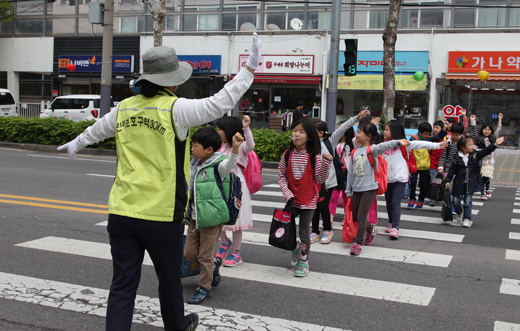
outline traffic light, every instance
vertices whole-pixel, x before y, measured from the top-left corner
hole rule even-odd
[[[346,39],[344,40],[345,44],[345,50],[344,54],[345,58],[345,62],[344,66],[345,76],[355,76],[357,73],[357,39]]]

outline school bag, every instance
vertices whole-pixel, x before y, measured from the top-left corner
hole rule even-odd
[[[237,175],[231,172],[227,175],[230,176],[229,187],[229,197],[226,197],[223,185],[223,181],[219,173],[218,168],[219,164],[214,165],[214,174],[216,181],[218,187],[219,187],[222,197],[226,203],[229,213],[229,221],[223,225],[234,225],[240,215],[241,202],[242,194],[241,183],[240,179]]]
[[[433,201],[443,201],[445,190],[445,186],[446,180],[445,182],[444,177],[442,174],[438,174],[436,178],[433,178],[428,190],[427,197],[428,198]]]
[[[328,138],[327,138],[323,140],[323,141],[329,153],[329,154],[333,156],[333,163],[335,170],[337,182],[337,188],[335,189],[342,190],[346,190],[347,179],[346,174],[343,169],[344,165],[340,160],[338,153],[334,153],[333,147]]]
[[[404,159],[406,160],[408,168],[410,174],[417,172],[417,163],[415,158],[414,151],[412,150],[408,153],[406,152],[406,148],[405,146],[401,146],[401,148],[400,148]]]
[[[343,241],[349,243],[353,243],[355,238],[357,234],[358,227],[358,223],[354,221],[353,216],[352,203],[352,199],[348,197],[346,204],[345,212],[345,216],[342,234],[343,234]]]
[[[292,212],[292,200],[289,200],[283,210],[275,209],[272,220],[270,228],[269,237],[269,244],[275,247],[287,250],[293,251],[297,247],[296,226],[295,216]]]
[[[245,179],[246,184],[248,188],[250,194],[256,193],[261,189],[263,185],[262,172],[262,164],[257,154],[252,150],[248,155],[248,164],[245,169],[239,165],[241,169]]]
[[[371,145],[369,145],[367,151],[367,158],[372,167],[374,171],[374,179],[378,184],[377,195],[381,195],[385,193],[387,189],[387,165],[386,161],[382,155],[378,156],[378,169],[377,169],[375,160],[373,155],[371,151]],[[354,149],[351,154],[352,160],[352,165],[354,161],[354,156],[356,149]]]

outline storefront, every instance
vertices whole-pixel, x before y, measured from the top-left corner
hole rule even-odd
[[[190,80],[179,86],[176,93],[179,97],[183,97],[191,99],[197,99],[209,97],[218,92],[228,80],[226,75],[221,75],[221,55],[178,55],[178,60],[187,62],[192,66],[193,70]]]
[[[449,53],[448,70],[442,79],[437,79],[436,85],[441,105],[458,105],[467,109],[469,113],[477,115],[477,124],[479,128],[485,123],[490,123],[496,128],[499,112],[504,115],[501,135],[505,137],[504,146],[519,147],[520,131],[520,52],[498,52],[458,51]],[[486,70],[490,75],[486,82],[480,80],[477,72],[481,70]]]
[[[372,116],[380,116],[383,103],[383,51],[359,51],[357,55],[357,76],[343,76],[344,55],[340,52],[338,73],[338,102],[336,122],[345,120],[355,115],[361,110],[370,110]],[[395,91],[396,89],[394,115],[406,128],[411,129],[417,128],[418,124],[427,120],[429,111],[428,107],[429,101],[429,94],[427,88],[428,83],[429,51],[396,51],[395,56]],[[418,70],[425,74],[423,80],[417,81],[412,77]]]
[[[247,91],[233,111],[233,116],[241,116],[248,113],[252,120],[251,126],[255,128],[270,128],[277,131],[281,130],[282,115],[288,111],[293,111],[299,102],[303,103],[304,107],[303,111],[311,118],[320,118],[320,112],[321,92],[320,88],[321,76],[315,74],[315,60],[313,55],[263,55],[259,69],[255,71],[255,77],[251,88]],[[248,55],[240,55],[240,68],[246,63]]]
[[[102,37],[54,37],[54,55],[53,72],[51,72],[53,97],[74,94],[100,94],[102,53]],[[133,95],[129,87],[130,80],[138,76],[139,70],[139,49],[140,41],[139,37],[123,37],[115,36],[113,42],[112,77],[112,95],[113,101],[120,101]]]

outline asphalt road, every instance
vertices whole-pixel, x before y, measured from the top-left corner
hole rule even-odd
[[[253,196],[254,229],[245,232],[241,253],[245,264],[222,270],[223,280],[213,291],[213,298],[200,306],[186,305],[186,311],[201,311],[201,330],[485,330],[520,330],[520,215],[514,211],[520,212],[520,192],[514,187],[495,186],[491,200],[481,201],[475,195],[473,226],[467,230],[458,224],[442,225],[439,217],[439,207],[425,206],[423,210],[404,210],[399,241],[391,241],[381,231],[372,247],[364,247],[362,255],[354,257],[348,254],[351,245],[341,242],[341,214],[336,215],[334,240],[330,245],[313,244],[310,256],[310,275],[302,280],[293,277],[288,267],[291,254],[265,244],[273,208],[283,203],[277,183],[277,171],[266,169],[264,173],[264,188]],[[104,223],[107,219],[107,200],[115,172],[115,157],[79,156],[75,163],[63,155],[0,148],[0,330],[104,330],[104,303],[111,280],[111,261],[106,257],[108,237]],[[144,317],[134,323],[132,330],[157,330],[161,322],[156,310],[157,284],[153,266],[144,265],[138,293],[147,306],[138,311]],[[185,299],[192,294],[198,283],[197,277],[183,279]],[[385,205],[379,205],[379,226],[386,227],[387,222]]]

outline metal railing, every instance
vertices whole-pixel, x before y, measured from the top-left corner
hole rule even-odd
[[[40,115],[41,110],[44,109],[49,106],[49,102],[42,101],[39,103],[17,103],[19,117],[28,118],[30,118],[39,117]]]

